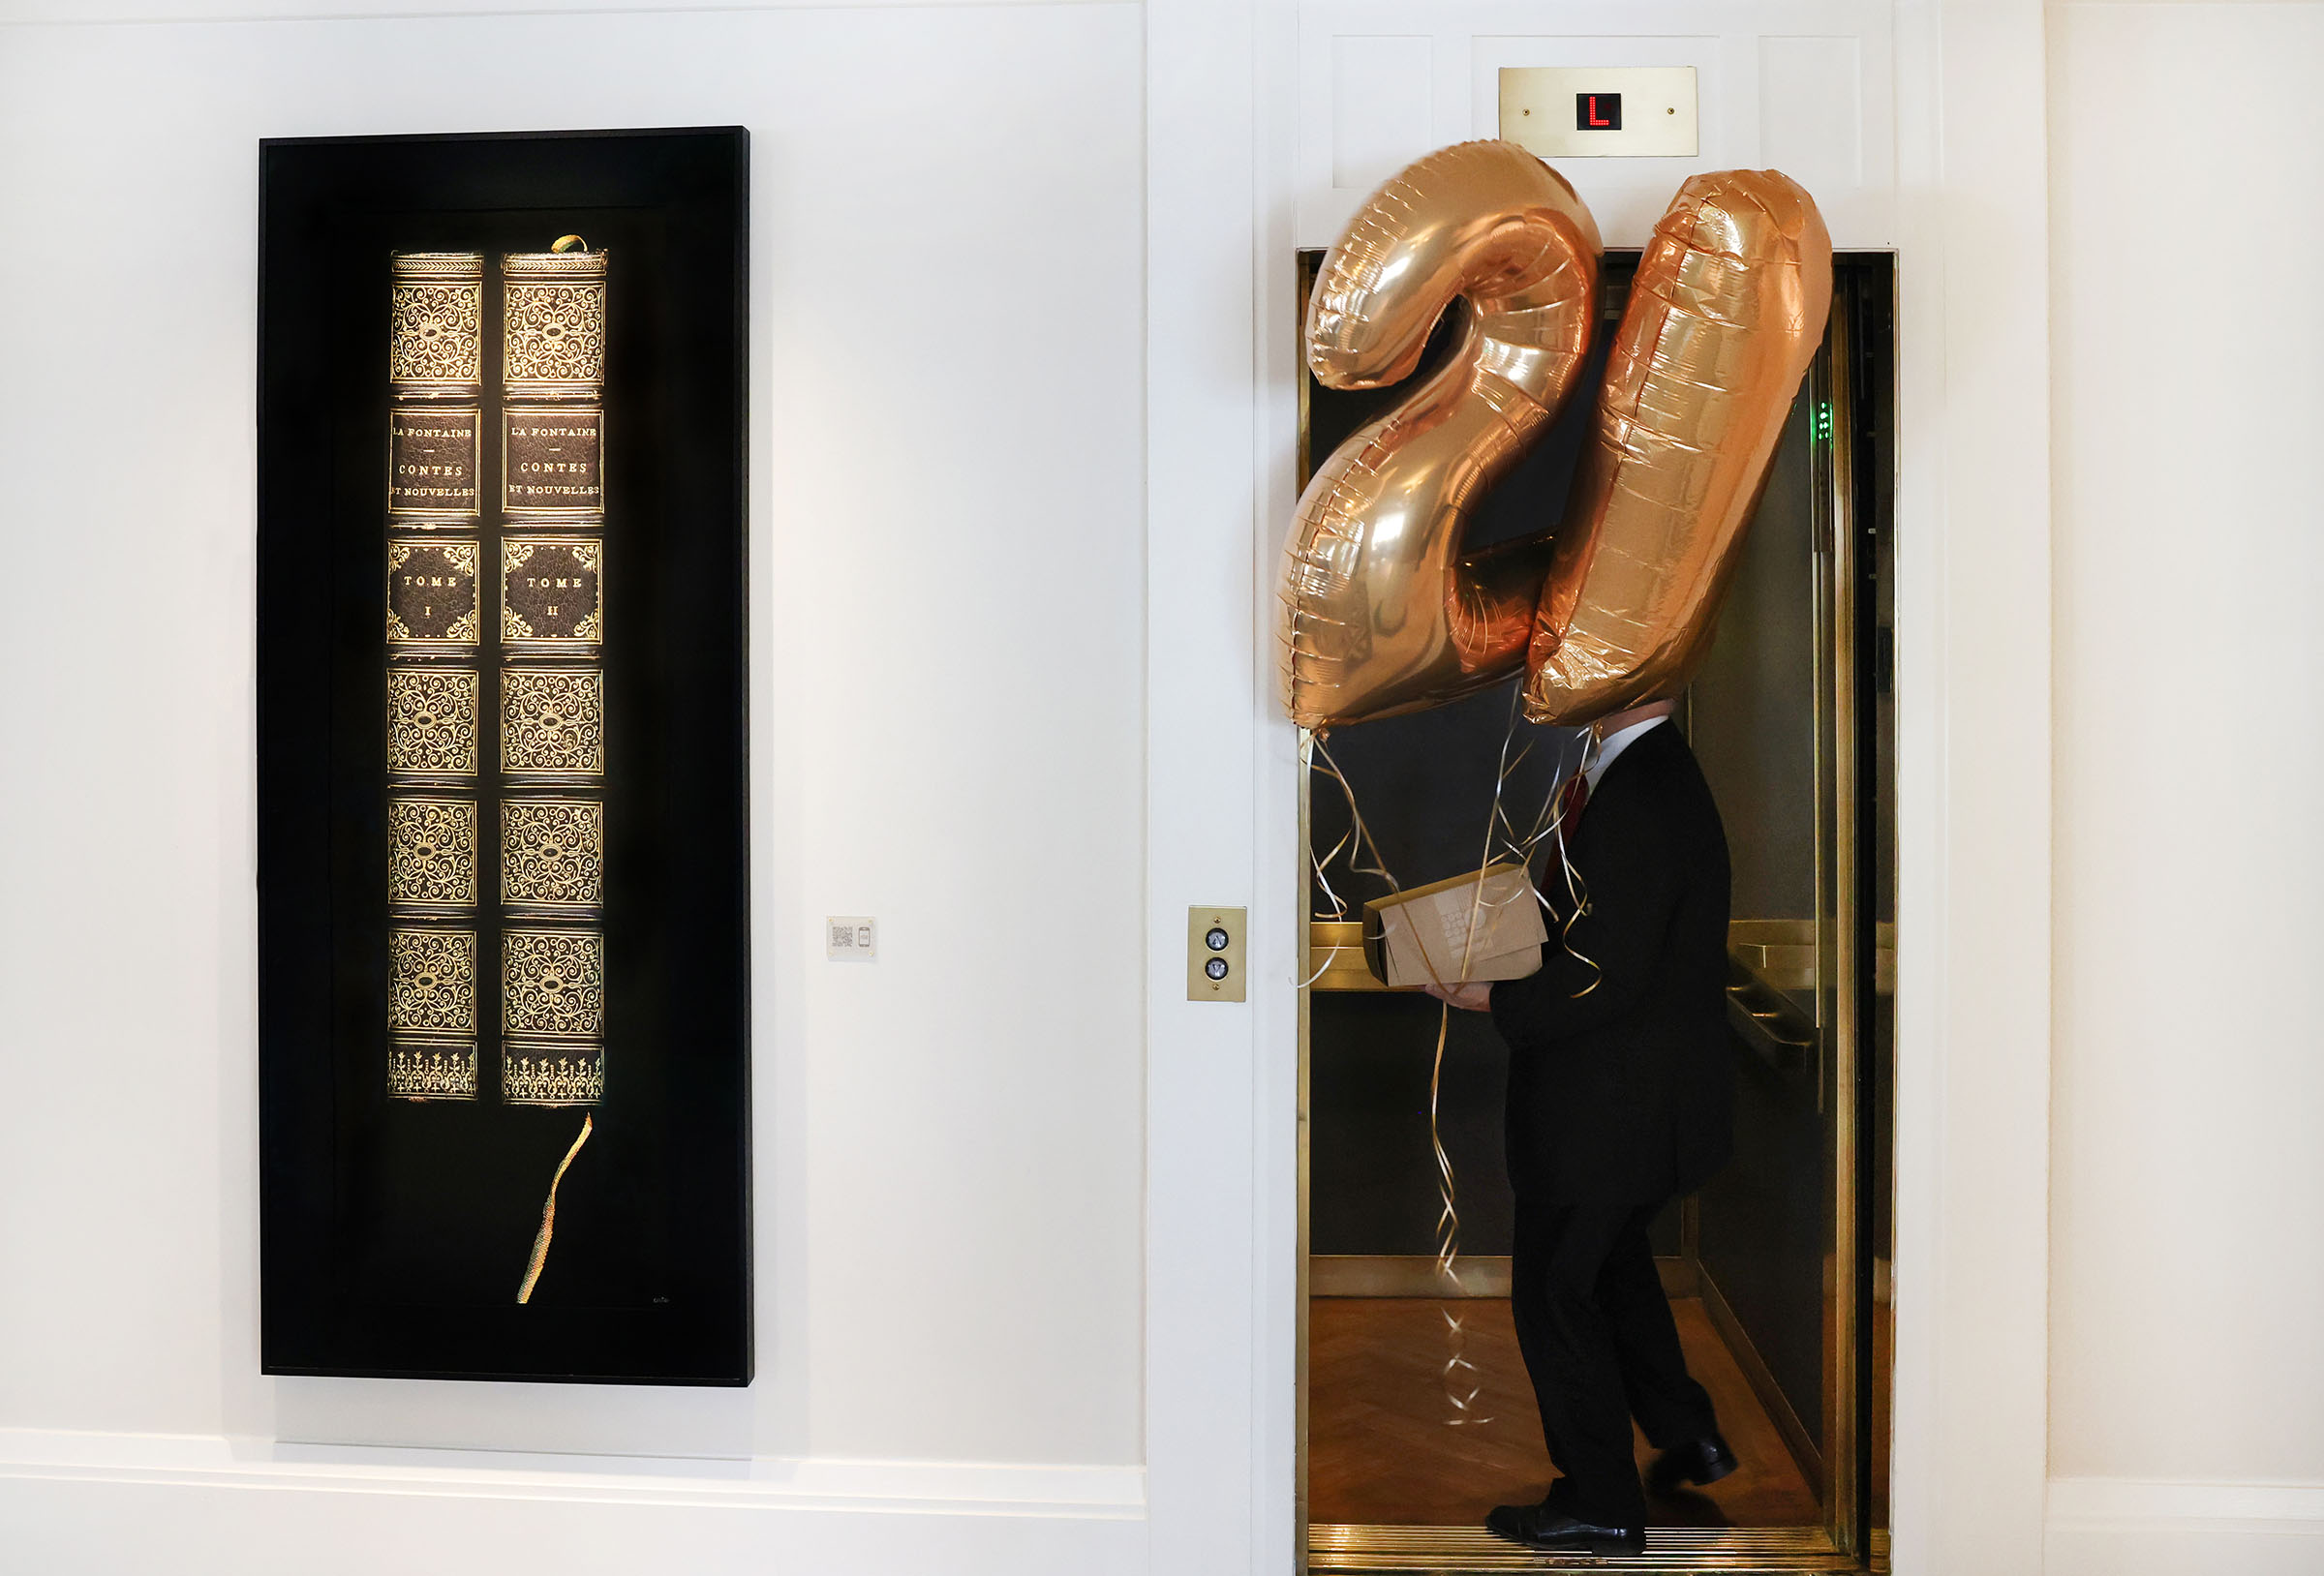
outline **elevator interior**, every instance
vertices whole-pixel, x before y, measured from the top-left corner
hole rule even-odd
[[[1891,676],[1892,258],[1841,255],[1827,337],[1795,401],[1708,661],[1677,713],[1720,803],[1734,868],[1728,1015],[1736,1071],[1736,1160],[1656,1224],[1656,1251],[1694,1370],[1711,1390],[1745,1470],[1710,1490],[1657,1501],[1646,1568],[1750,1560],[1758,1569],[1874,1569],[1884,1561],[1894,871]],[[1310,1568],[1497,1569],[1530,1558],[1480,1530],[1492,1503],[1540,1497],[1550,1474],[1506,1310],[1512,1203],[1500,1150],[1505,1048],[1482,1015],[1451,1015],[1435,1123],[1453,1168],[1459,1233],[1455,1288],[1438,1270],[1440,1194],[1429,1111],[1439,1004],[1377,985],[1363,967],[1355,910],[1387,888],[1342,855],[1315,881],[1302,1009],[1304,1298],[1301,1481]],[[1580,753],[1578,732],[1515,725],[1507,685],[1435,711],[1345,727],[1324,743],[1354,794],[1382,864],[1407,887],[1477,867],[1505,752],[1523,757],[1500,786],[1509,818],[1526,826]],[[1536,530],[1560,512],[1600,371],[1592,365],[1569,412],[1479,512],[1470,546]],[[1332,392],[1303,377],[1300,476],[1403,391]],[[1351,822],[1341,785],[1321,772],[1306,779],[1308,846],[1318,858],[1340,845]],[[1636,255],[1608,254],[1599,359],[1621,311]],[[1470,1369],[1452,1371],[1451,1389],[1479,1392],[1459,1424],[1444,1369],[1457,1340]],[[1301,255],[1300,304],[1323,255]]]

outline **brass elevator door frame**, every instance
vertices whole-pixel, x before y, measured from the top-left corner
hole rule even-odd
[[[1796,1528],[1653,1529],[1648,1556],[1621,1561],[1625,1569],[1879,1570],[1885,1566],[1886,1539],[1870,1496],[1872,1457],[1887,1440],[1873,1438],[1871,1318],[1875,1277],[1868,1236],[1865,1124],[1871,1115],[1865,1036],[1880,953],[1868,915],[1870,826],[1864,766],[1876,714],[1865,712],[1866,580],[1856,416],[1866,390],[1855,387],[1866,266],[1890,269],[1881,288],[1886,300],[1892,255],[1840,258],[1830,328],[1800,392],[1811,423],[1815,608],[1816,906],[1813,962],[1819,1097],[1831,1115],[1826,1135],[1831,1208],[1823,1358],[1821,1525]],[[1544,1560],[1472,1528],[1311,1525],[1308,1518],[1312,991],[1325,984],[1301,984],[1298,1008],[1296,1524],[1300,1568],[1457,1571],[1538,1567]],[[1312,773],[1301,773],[1299,812],[1302,914],[1310,903]],[[1303,492],[1311,467],[1310,384],[1302,360],[1299,381],[1298,481]],[[1316,925],[1303,923],[1296,951],[1301,983],[1316,981]],[[1302,312],[1323,253],[1301,251],[1296,298]],[[1741,993],[1765,986],[1765,978],[1741,975],[1729,1015],[1748,1015]]]

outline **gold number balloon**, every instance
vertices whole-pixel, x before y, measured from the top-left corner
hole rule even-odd
[[[1776,171],[1740,170],[1702,174],[1685,182],[1643,254],[1613,346],[1591,437],[1556,541],[1527,660],[1526,713],[1534,722],[1581,723],[1679,690],[1707,652],[1720,605],[1795,392],[1823,333],[1831,293],[1831,247],[1813,200],[1799,186]]]
[[[1482,140],[1441,150],[1406,168],[1375,192],[1328,256],[1309,305],[1304,344],[1309,367],[1327,387],[1353,389],[1391,385],[1413,374],[1436,320],[1453,298],[1465,297],[1458,352],[1387,415],[1359,430],[1319,468],[1302,497],[1286,553],[1281,608],[1282,669],[1289,712],[1300,725],[1317,728],[1434,706],[1514,675],[1524,660],[1550,550],[1546,534],[1463,557],[1460,539],[1475,506],[1543,433],[1578,374],[1594,324],[1599,237],[1592,216],[1563,178],[1514,144]]]

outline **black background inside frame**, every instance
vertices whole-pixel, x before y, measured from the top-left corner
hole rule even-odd
[[[747,404],[745,133],[717,131],[269,141],[261,149],[259,673],[263,1369],[268,1372],[743,1384],[751,1377],[749,1318],[744,422]],[[532,1304],[515,1305],[550,1175],[581,1126],[581,1108],[514,1106],[499,1100],[496,816],[479,818],[478,1100],[410,1102],[386,1097],[385,576],[388,253],[468,250],[486,254],[485,395],[478,783],[488,810],[496,795],[499,427],[498,254],[542,251],[567,231],[610,254],[605,442],[607,1075],[591,1139],[559,1188],[555,1244]]]

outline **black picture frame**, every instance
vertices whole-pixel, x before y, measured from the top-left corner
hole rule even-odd
[[[262,1369],[267,1374],[741,1385],[751,1379],[747,682],[748,145],[741,127],[551,134],[273,139],[260,146],[257,722]],[[606,371],[606,1074],[590,1141],[558,1187],[555,1244],[533,1300],[516,1302],[552,1174],[581,1123],[574,1108],[389,1099],[382,1073],[386,1032],[383,656],[389,252],[541,252],[569,232],[609,256]]]

